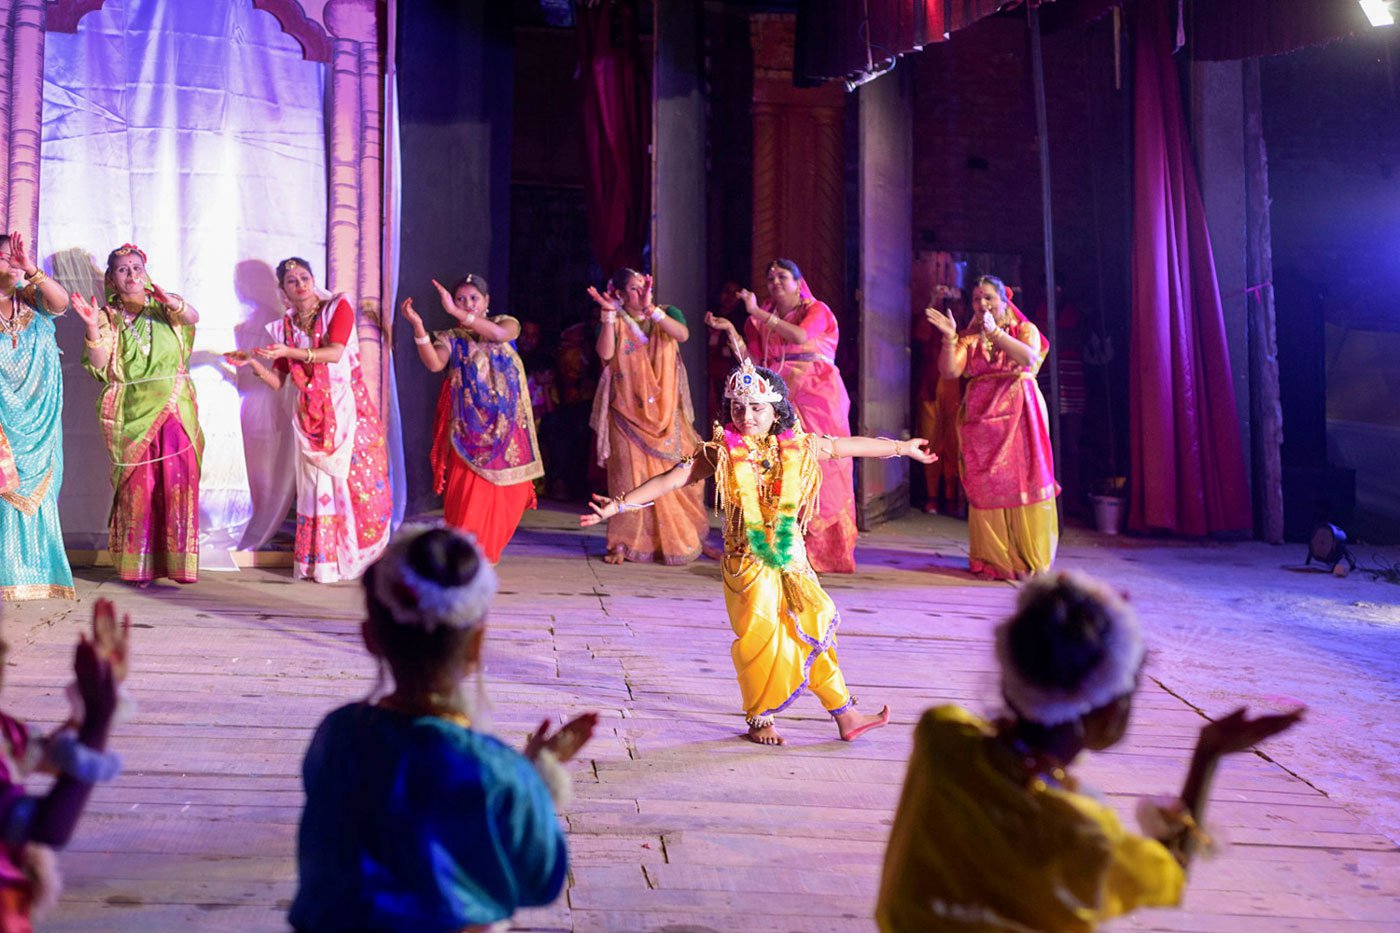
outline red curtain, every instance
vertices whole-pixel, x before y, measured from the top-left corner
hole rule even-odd
[[[1195,0],[1188,5],[1187,38],[1192,57],[1199,60],[1229,60],[1279,54],[1330,41],[1371,28],[1357,0]]]
[[[1241,447],[1221,303],[1204,212],[1180,100],[1177,74],[1172,55],[1176,0],[1144,0],[1139,4],[1135,39],[1134,140],[1134,212],[1130,365],[1131,527],[1141,531],[1160,530],[1193,535],[1251,529],[1252,516]]]
[[[583,124],[587,166],[586,192],[590,226],[590,238],[594,254],[606,275],[624,266],[640,269],[649,229],[651,83],[642,52],[635,0],[603,0],[591,6],[576,4],[580,80],[583,84]]]
[[[798,10],[794,76],[799,84],[818,83],[868,70],[873,62],[876,67],[887,60],[944,40],[946,34],[970,25],[1002,7],[1014,5],[1023,0],[831,0],[801,0]]]

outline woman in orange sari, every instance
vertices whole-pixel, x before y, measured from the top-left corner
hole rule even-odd
[[[1059,540],[1055,498],[1061,490],[1054,477],[1046,405],[1035,378],[1048,350],[1048,342],[1010,301],[1010,292],[999,278],[983,275],[974,285],[972,298],[975,332],[960,335],[953,315],[929,307],[926,317],[943,337],[939,366],[945,378],[969,377],[959,418],[961,472],[969,506],[969,561],[971,572],[998,579],[1020,579],[1050,569]]]
[[[769,299],[760,309],[753,293],[742,289],[739,294],[749,316],[744,325],[745,339],[741,341],[734,324],[722,318],[707,314],[706,324],[729,334],[732,349],[738,359],[752,358],[757,365],[776,371],[790,388],[791,400],[805,433],[839,438],[849,436],[850,398],[834,360],[839,336],[838,322],[828,305],[815,299],[795,263],[787,259],[774,259],[766,270]],[[823,480],[818,513],[811,521],[804,539],[810,564],[816,572],[855,572],[854,551],[857,536],[852,464],[849,458],[824,460],[821,465]]]
[[[400,310],[413,329],[420,359],[431,372],[451,368],[439,396],[430,458],[437,492],[444,494],[444,520],[450,525],[473,533],[490,563],[497,563],[526,511],[537,506],[534,481],[544,473],[524,366],[513,344],[522,331],[518,319],[505,314],[489,314],[489,286],[483,277],[469,273],[450,291],[433,279],[443,308],[458,326],[429,335],[408,297]]]
[[[678,346],[690,337],[681,309],[653,305],[650,278],[625,267],[613,275],[607,295],[590,286],[588,293],[603,311],[595,349],[604,366],[590,424],[597,434],[597,459],[607,470],[609,496],[620,496],[692,454],[699,444],[686,374]],[[694,560],[699,554],[709,526],[700,488],[696,485],[656,503],[655,507],[629,512],[608,525],[606,563],[619,564],[626,560],[677,565]]]

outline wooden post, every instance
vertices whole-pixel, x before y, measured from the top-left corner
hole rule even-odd
[[[1250,288],[1247,301],[1251,442],[1252,486],[1257,536],[1268,543],[1282,543],[1284,530],[1281,453],[1283,430],[1279,380],[1275,303],[1274,298],[1267,154],[1262,125],[1262,112],[1258,58],[1243,62],[1244,151],[1247,210],[1247,259]]]
[[[857,388],[857,434],[900,438],[910,425],[911,367],[909,303],[913,258],[913,218],[912,214],[913,154],[911,71],[906,66],[861,87],[858,97],[860,250],[859,364]],[[860,480],[857,507],[858,526],[864,531],[907,511],[909,504],[909,460],[862,458],[856,462]]]

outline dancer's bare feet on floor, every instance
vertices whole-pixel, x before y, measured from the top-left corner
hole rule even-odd
[[[770,724],[757,728],[750,726],[745,736],[748,740],[757,744],[774,746],[785,745],[785,740],[778,732],[774,724]]]
[[[873,716],[862,714],[853,709],[848,710],[835,716],[841,739],[845,741],[852,741],[861,735],[874,729],[882,727],[888,723],[890,712],[888,705],[881,708],[880,714]]]
[[[625,562],[625,553],[620,549],[614,549],[606,552],[603,559],[605,563],[617,565]]]

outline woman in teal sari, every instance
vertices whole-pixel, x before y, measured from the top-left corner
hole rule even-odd
[[[75,295],[71,304],[87,326],[84,354],[84,368],[104,385],[98,400],[99,422],[108,444],[115,490],[108,549],[121,580],[144,587],[162,575],[184,584],[197,581],[199,525],[198,491],[203,440],[189,368],[198,314],[181,296],[169,294],[149,280],[143,250],[126,243],[109,254],[106,276],[107,303],[99,308]]]
[[[75,598],[71,571],[62,540],[57,503],[63,476],[62,423],[63,383],[53,320],[67,307],[65,290],[40,270],[30,258],[19,232],[0,236],[0,600]]]

